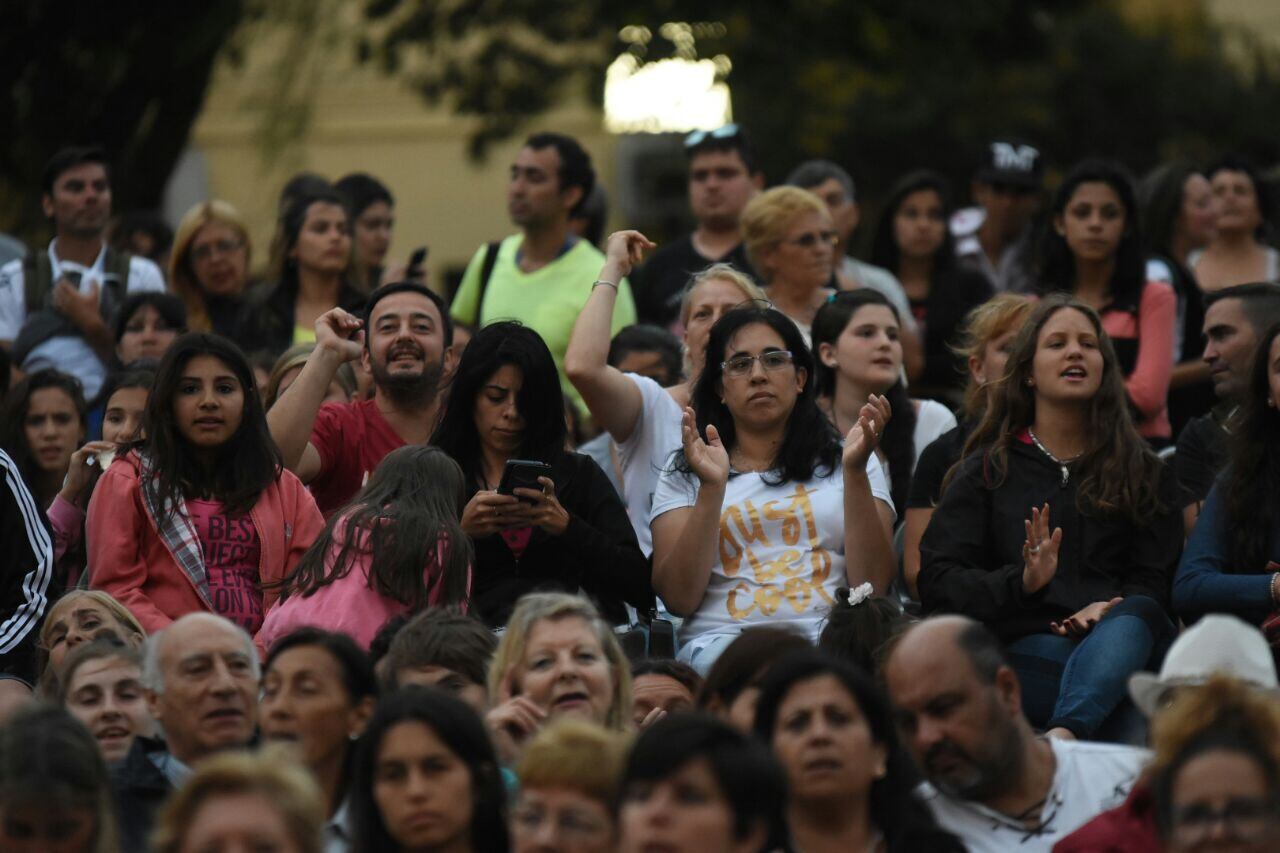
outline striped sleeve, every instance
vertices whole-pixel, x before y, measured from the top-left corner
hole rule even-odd
[[[4,470],[5,489],[0,492],[0,548],[6,556],[4,567],[0,572],[0,673],[19,677],[33,684],[37,675],[34,671],[34,650],[40,624],[48,605],[54,575],[54,547],[47,520],[18,472],[17,466],[7,454],[0,450],[0,467]]]

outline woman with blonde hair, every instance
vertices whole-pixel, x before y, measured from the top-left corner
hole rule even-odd
[[[613,730],[623,730],[629,722],[631,707],[631,668],[611,628],[591,602],[580,596],[557,592],[527,594],[516,605],[489,669],[489,688],[493,708],[486,718],[500,758],[507,764],[514,763],[530,738],[550,719],[565,716],[585,719]]]
[[[794,321],[808,344],[813,319],[828,295],[826,288],[831,282],[836,258],[835,247],[839,238],[826,204],[814,193],[792,186],[781,186],[766,191],[754,197],[743,210],[740,227],[749,259],[764,281],[764,290],[776,308]]]
[[[270,409],[299,375],[307,360],[316,347],[316,343],[304,343],[293,346],[281,354],[274,364],[263,392],[264,409]],[[324,403],[332,402],[349,403],[357,390],[357,381],[355,372],[350,362],[340,365],[329,387]]]
[[[224,201],[212,199],[190,208],[180,222],[175,235],[169,268],[170,287],[186,304],[189,329],[193,331],[213,331],[226,336],[234,335],[242,297],[248,286],[251,255],[251,244],[247,224],[236,208]]]
[[[655,380],[632,373],[626,373],[608,364],[612,315],[618,292],[611,285],[629,274],[644,252],[655,245],[637,231],[621,231],[610,236],[606,250],[606,261],[599,280],[575,324],[565,358],[565,373],[580,393],[596,424],[612,436],[622,482],[622,493],[642,551],[647,555],[652,551],[649,511],[658,475],[681,445],[681,422],[683,407],[689,405],[692,389],[702,371],[710,329],[724,313],[740,304],[766,300],[764,294],[751,279],[728,264],[716,264],[691,277],[682,297],[680,313],[684,350],[685,382],[664,389]]]
[[[76,589],[68,592],[49,607],[41,627],[37,649],[37,671],[40,675],[39,693],[48,698],[56,696],[59,689],[59,674],[65,657],[76,647],[109,632],[132,648],[140,649],[146,637],[146,631],[128,609],[111,595],[103,591]]]
[[[321,853],[324,812],[321,793],[308,771],[292,760],[284,749],[268,747],[259,752],[227,752],[203,761],[183,786],[170,798],[158,816],[152,842],[154,853],[183,853],[194,850],[263,849],[292,853]]]
[[[578,853],[609,853],[617,848],[617,830],[613,811],[629,746],[628,737],[586,721],[567,718],[552,723],[530,741],[516,768],[519,790],[512,815],[513,853],[530,853],[543,850],[572,850]]]

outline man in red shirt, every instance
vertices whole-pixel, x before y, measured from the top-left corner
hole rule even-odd
[[[369,296],[365,322],[340,308],[330,310],[316,321],[317,345],[298,377],[267,414],[270,431],[281,450],[286,466],[310,487],[319,508],[327,517],[351,499],[388,452],[408,443],[426,443],[435,428],[440,405],[438,393],[441,377],[453,367],[452,324],[441,298],[422,285],[404,282],[383,286]],[[336,371],[344,362],[358,360],[372,373],[375,391],[373,399],[321,405]]]

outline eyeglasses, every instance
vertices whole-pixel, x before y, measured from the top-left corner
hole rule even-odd
[[[833,246],[837,244],[839,240],[837,232],[829,230],[818,232],[810,232],[793,239],[784,242],[803,248],[812,248],[821,243],[822,244]]]
[[[206,261],[215,254],[229,254],[243,247],[243,242],[236,240],[221,240],[195,247],[190,251],[194,261]]]
[[[710,139],[721,140],[732,139],[740,134],[741,129],[736,123],[731,123],[712,130],[696,130],[690,133],[685,138],[683,146],[687,149],[695,148]]]
[[[1266,837],[1277,829],[1276,803],[1268,798],[1231,798],[1221,809],[1215,809],[1201,802],[1177,809],[1173,817],[1174,834],[1183,844],[1192,844],[1204,839],[1221,823],[1230,837],[1242,840],[1256,840]]]
[[[748,355],[740,355],[721,363],[721,367],[725,374],[731,377],[740,378],[748,375],[752,372],[754,363],[758,360],[765,371],[777,371],[793,364],[793,354],[787,350],[772,350],[754,356]]]

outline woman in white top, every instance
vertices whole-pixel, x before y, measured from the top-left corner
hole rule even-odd
[[[1275,213],[1268,187],[1251,164],[1238,156],[1226,155],[1207,171],[1217,216],[1214,235],[1203,252],[1192,252],[1187,262],[1202,290],[1207,293],[1238,284],[1273,280],[1280,276],[1280,252],[1265,243]]]
[[[707,346],[707,360],[681,424],[683,450],[660,475],[652,509],[653,585],[670,609],[685,616],[680,657],[703,671],[744,628],[762,624],[793,628],[815,640],[838,587],[871,582],[878,593],[887,590],[895,570],[889,536],[895,516],[885,478],[873,451],[891,412],[884,397],[871,397],[844,442],[816,403],[813,358],[794,323],[777,310],[753,307],[731,310],[712,327]]]
[[[813,345],[815,354],[819,403],[842,435],[853,426],[870,395],[885,395],[894,413],[878,445],[877,454],[886,467],[895,509],[899,517],[904,513],[915,463],[925,447],[958,423],[949,408],[936,401],[909,399],[902,373],[903,348],[899,337],[901,318],[890,302],[881,293],[866,288],[833,294],[819,310],[813,324]]]
[[[649,523],[650,507],[658,475],[681,445],[681,413],[689,403],[691,390],[702,370],[707,340],[712,325],[729,309],[753,300],[766,301],[763,292],[746,276],[727,264],[715,264],[692,278],[682,297],[680,319],[684,334],[686,382],[665,389],[651,378],[623,372],[607,364],[613,311],[617,296],[616,283],[629,274],[642,253],[655,245],[637,231],[621,231],[610,236],[606,249],[606,263],[574,327],[565,358],[565,373],[580,393],[597,425],[609,433],[616,444],[625,502],[640,545],[647,557],[652,551]]]

